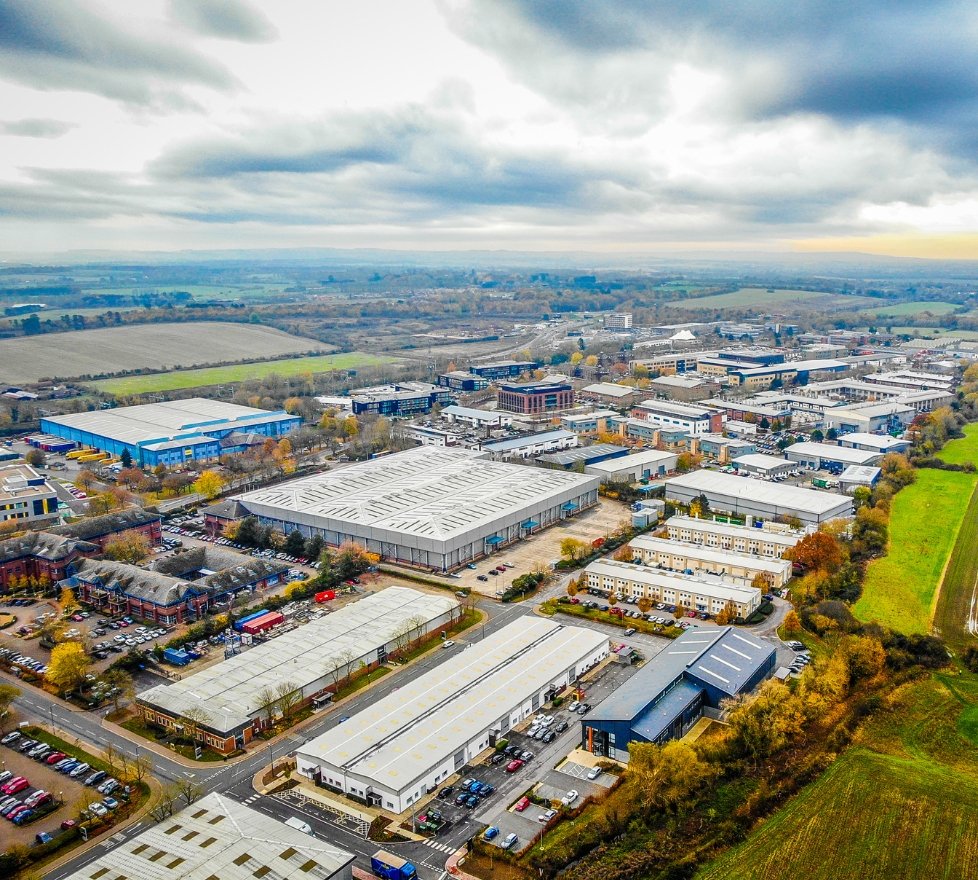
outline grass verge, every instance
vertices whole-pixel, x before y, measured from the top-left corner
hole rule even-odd
[[[224,757],[208,748],[203,746],[201,758],[196,759],[193,747],[185,744],[171,744],[166,742],[167,734],[162,728],[156,728],[148,725],[139,717],[135,717],[122,722],[120,726],[148,740],[158,743],[188,759],[197,760],[203,763],[221,761]]]
[[[889,527],[889,545],[887,555],[868,565],[861,598],[853,608],[855,616],[864,621],[875,621],[908,634],[929,632],[932,604],[946,562],[957,537],[968,503],[978,477],[965,473],[924,469],[918,471],[916,482],[902,490],[893,498]]]
[[[344,698],[358,691],[388,674],[391,670],[385,666],[380,666],[367,674],[359,677],[345,684],[339,688],[334,697],[334,702]]]

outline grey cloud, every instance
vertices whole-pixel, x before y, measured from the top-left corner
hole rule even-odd
[[[716,112],[746,119],[774,118],[791,113],[819,113],[846,123],[890,118],[906,125],[911,135],[952,150],[973,143],[974,120],[978,113],[978,6],[966,0],[827,0],[786,4],[778,0],[748,0],[733,5],[715,0],[692,3],[667,0],[603,0],[581,4],[547,0],[472,0],[442,6],[447,20],[460,35],[501,58],[523,83],[587,112],[607,108],[657,117],[674,65],[685,62],[722,74],[730,91]]]
[[[77,126],[73,124],[55,119],[37,118],[26,118],[18,120],[0,122],[0,134],[24,137],[39,138],[58,138]]]
[[[170,41],[136,37],[115,26],[76,0],[0,0],[0,76],[37,88],[91,92],[111,98],[141,105],[177,105],[188,102],[179,92],[182,87],[192,84],[223,90],[234,88],[235,81],[228,71],[199,53]]]
[[[276,38],[277,31],[268,19],[259,11],[242,0],[170,0],[170,15],[176,22],[205,36],[255,43],[270,42]]]

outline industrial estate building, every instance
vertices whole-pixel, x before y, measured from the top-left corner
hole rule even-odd
[[[16,522],[20,525],[30,527],[36,524],[48,524],[59,519],[57,493],[44,477],[27,464],[16,464],[0,468],[0,523]]]
[[[61,583],[74,590],[79,599],[109,615],[129,615],[167,625],[171,625],[199,619],[207,613],[227,605],[242,592],[257,592],[280,583],[290,566],[274,560],[251,557],[213,547],[198,547],[157,561],[151,569],[110,560],[85,559],[76,563]]]
[[[459,566],[596,504],[600,480],[596,477],[495,462],[482,452],[458,448],[423,447],[236,496],[242,510],[287,533],[297,529],[305,536],[318,535],[334,547],[350,539],[387,559],[443,572]]]
[[[541,415],[569,408],[574,405],[574,387],[568,382],[550,379],[525,383],[499,383],[497,393],[497,406],[500,410],[527,415]]]
[[[210,793],[156,824],[151,823],[139,833],[103,848],[97,858],[65,877],[65,880],[125,880],[252,880],[266,876],[271,880],[351,880],[355,855],[218,793]]]
[[[790,561],[780,558],[738,553],[647,535],[638,535],[629,544],[635,557],[647,565],[658,566],[691,574],[706,574],[720,576],[732,581],[749,583],[760,574],[768,581],[769,587],[784,587],[793,575]]]
[[[594,754],[625,762],[629,760],[628,745],[634,742],[659,744],[683,736],[708,708],[717,709],[724,700],[748,693],[759,685],[774,670],[776,651],[772,645],[728,627],[692,629],[678,638],[600,704],[581,722],[583,746]]]
[[[585,464],[584,472],[600,477],[603,483],[624,482],[632,483],[664,476],[676,470],[678,454],[660,450],[640,450],[630,454],[595,462],[589,462]]]
[[[127,449],[134,463],[142,467],[171,466],[194,460],[206,460],[243,451],[247,448],[244,439],[249,435],[277,438],[301,427],[302,418],[282,411],[272,412],[204,398],[203,397],[41,418],[41,429],[48,433],[118,457]]]
[[[892,453],[904,453],[909,451],[912,445],[910,440],[896,438],[888,435],[869,433],[854,432],[841,436],[838,441],[842,446],[885,454]]]
[[[632,413],[637,418],[674,428],[680,428],[691,436],[723,432],[724,414],[707,407],[661,400],[644,400],[633,408]]]
[[[480,429],[485,428],[501,428],[511,426],[513,421],[512,416],[502,413],[461,406],[452,404],[442,409],[441,413],[442,417],[453,423],[457,422],[469,425],[474,428]]]
[[[717,548],[737,553],[780,558],[805,536],[805,532],[793,530],[779,524],[766,522],[761,528],[755,527],[750,516],[744,526],[713,519],[678,515],[670,518],[665,523],[669,537],[674,540]]]
[[[469,372],[491,381],[510,378],[515,378],[525,373],[538,369],[541,365],[537,362],[506,360],[478,365],[474,364],[469,366]]]
[[[760,606],[761,591],[756,588],[734,584],[717,576],[680,574],[615,560],[604,559],[589,563],[584,572],[588,588],[621,597],[647,598],[652,602],[680,606],[688,610],[715,615],[731,605],[739,618],[746,618]]]
[[[627,456],[629,451],[627,447],[606,443],[599,443],[587,446],[579,446],[563,451],[542,455],[537,458],[537,463],[543,466],[566,469],[579,468],[583,467],[586,474],[588,465],[601,463]]]
[[[666,498],[687,505],[699,496],[705,496],[711,509],[741,515],[749,515],[762,520],[796,516],[802,523],[817,524],[853,514],[852,499],[841,495],[781,484],[774,484],[707,470],[699,470],[666,481]]]
[[[488,379],[469,372],[456,370],[438,376],[437,384],[456,392],[469,393],[487,388],[489,384]]]
[[[797,469],[797,463],[787,459],[777,456],[760,453],[752,453],[740,456],[731,460],[730,464],[740,472],[754,474],[764,477],[771,477],[788,474]]]
[[[581,444],[578,436],[572,432],[561,429],[483,442],[480,448],[497,460],[534,458],[538,455],[576,448]]]
[[[812,470],[817,470],[829,467],[846,467],[851,465],[866,466],[878,465],[884,455],[879,450],[867,450],[826,443],[808,442],[799,442],[788,447],[783,451],[786,458]]]
[[[389,416],[411,416],[430,412],[435,405],[442,405],[451,403],[451,393],[449,389],[441,386],[419,381],[406,381],[359,389],[350,393],[351,408],[353,415],[370,414]]]
[[[409,683],[344,722],[341,735],[331,730],[297,748],[297,772],[321,786],[394,813],[402,813],[522,722],[546,701],[609,655],[608,636],[587,629],[563,625],[530,615],[521,618],[455,655],[452,659]]]
[[[266,694],[295,693],[295,708],[300,708],[314,699],[332,692],[357,670],[372,670],[393,654],[427,636],[446,629],[459,617],[460,607],[454,599],[402,587],[390,587],[283,634],[274,639],[175,682],[151,688],[139,694],[136,707],[147,721],[170,729],[180,724],[192,706],[204,711],[208,719],[200,724],[199,738],[214,750],[226,754],[243,747],[280,712]]]

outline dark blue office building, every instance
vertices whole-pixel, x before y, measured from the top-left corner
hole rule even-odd
[[[774,671],[776,652],[772,645],[732,627],[697,627],[688,631],[650,661],[581,722],[583,747],[596,754],[622,761],[628,761],[628,745],[632,742],[662,743],[683,736],[702,715],[706,707],[718,708],[722,701],[751,691]]]

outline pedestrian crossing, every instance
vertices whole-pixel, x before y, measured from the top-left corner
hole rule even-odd
[[[262,796],[259,794],[254,794],[243,801],[243,805],[249,805],[260,798]]]
[[[436,841],[428,839],[425,839],[420,842],[427,846],[445,853],[451,853],[455,851],[455,848],[446,844],[440,843]]]

